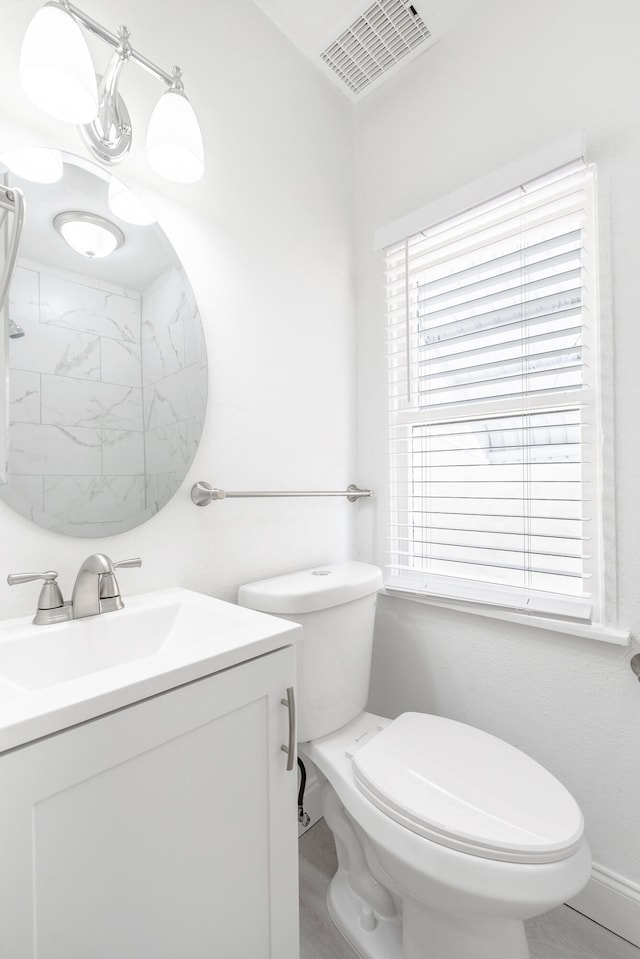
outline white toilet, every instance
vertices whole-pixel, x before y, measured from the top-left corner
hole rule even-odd
[[[407,712],[392,721],[363,711],[368,694],[376,594],[382,583],[380,569],[367,564],[352,562],[303,571],[243,586],[238,593],[239,604],[299,622],[305,633],[298,651],[298,735],[301,757],[315,763],[323,783],[323,814],[335,837],[339,865],[326,897],[331,917],[346,939],[363,959],[528,959],[523,920],[559,905],[582,889],[590,877],[590,853],[584,837],[582,813],[571,795],[549,772],[516,748],[471,726],[433,715]]]

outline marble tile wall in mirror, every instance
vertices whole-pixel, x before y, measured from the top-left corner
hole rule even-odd
[[[175,255],[145,265],[136,288],[116,283],[116,274],[69,271],[67,260],[62,269],[51,256],[47,262],[22,256],[10,293],[9,315],[25,334],[9,340],[10,411],[8,484],[0,487],[0,495],[19,512],[43,526],[74,535],[96,536],[122,532],[155,514],[170,499],[181,484],[194,456],[202,429],[207,395],[207,362],[201,320],[192,290]],[[122,271],[129,284],[136,273]]]

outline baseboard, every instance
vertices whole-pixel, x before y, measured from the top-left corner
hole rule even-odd
[[[640,886],[609,870],[594,863],[592,870],[592,877],[584,890],[566,904],[640,948]]]
[[[299,838],[319,820],[322,816],[320,792],[320,787],[315,768],[310,762],[305,761],[305,766],[307,774],[307,779],[303,801],[304,811],[310,816],[310,822],[306,827],[299,825],[298,834]]]

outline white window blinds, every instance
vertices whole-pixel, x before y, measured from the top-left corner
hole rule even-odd
[[[598,435],[595,291],[594,171],[579,160],[405,239],[385,250],[389,363],[391,503],[387,581],[389,587],[501,605],[538,613],[587,620],[593,618],[598,578],[598,475],[591,456]]]

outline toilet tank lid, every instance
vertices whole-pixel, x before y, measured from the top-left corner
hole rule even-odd
[[[264,612],[279,614],[308,613],[336,606],[377,592],[382,586],[382,575],[379,568],[369,564],[354,561],[338,564],[320,566],[264,580],[241,586],[238,593],[238,603],[243,606]]]

